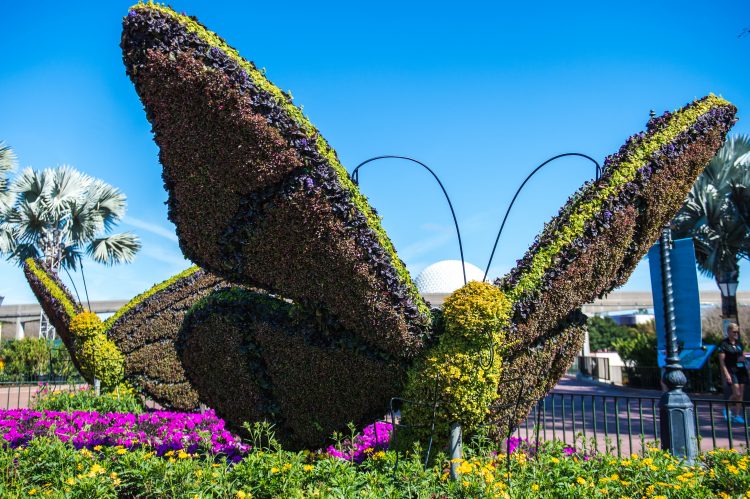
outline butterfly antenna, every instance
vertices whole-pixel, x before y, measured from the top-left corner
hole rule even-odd
[[[483,281],[486,280],[500,238],[511,210],[519,194],[528,181],[542,168],[548,164],[560,158],[572,156],[581,157],[589,160],[595,164],[595,179],[597,182],[600,178],[602,173],[602,168],[596,160],[586,154],[578,153],[564,153],[552,157],[548,159],[535,168],[524,180],[515,193],[507,210],[504,216],[499,230],[496,237],[486,269],[484,274]]]
[[[437,182],[443,193],[450,209],[454,224],[458,241],[460,256],[462,266],[464,285],[467,281],[464,254],[461,236],[459,226],[451,200],[443,184],[435,172],[424,163],[410,157],[394,155],[383,155],[367,159],[355,167],[350,176],[355,184],[359,186],[359,169],[363,166],[376,160],[389,159],[399,159],[406,160],[421,166],[429,172]]]

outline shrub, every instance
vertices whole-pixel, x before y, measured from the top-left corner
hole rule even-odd
[[[123,19],[122,51],[127,71],[141,97],[154,130],[169,196],[169,217],[177,225],[184,254],[199,265],[230,280],[277,293],[315,311],[316,315],[330,316],[372,348],[405,358],[417,356],[429,331],[429,312],[371,207],[355,186],[334,152],[299,109],[250,62],[243,59],[219,37],[191,18],[154,4],[138,4]]]
[[[37,376],[49,372],[50,368],[50,345],[45,339],[25,338],[24,339],[7,342],[0,345],[0,356],[3,360],[4,367],[2,372],[7,375],[21,377],[26,377]]]
[[[143,404],[132,388],[122,383],[111,390],[104,390],[97,396],[92,387],[86,386],[78,388],[74,387],[69,389],[57,389],[48,385],[42,385],[34,396],[31,406],[34,411],[54,411],[63,412],[90,411],[102,413],[126,413],[139,414],[144,412]]]
[[[389,400],[401,392],[404,374],[404,367],[383,353],[373,352],[355,336],[333,323],[322,323],[298,307],[271,296],[239,289],[217,291],[199,302],[187,315],[177,343],[178,352],[190,380],[211,407],[234,428],[239,430],[243,422],[267,420],[275,423],[279,441],[291,448],[322,446],[331,432],[344,430],[350,422],[360,425],[383,415]],[[230,379],[232,390],[226,389]]]
[[[424,360],[419,361],[410,369],[404,395],[406,401],[402,410],[402,424],[413,429],[401,444],[410,449],[412,438],[419,438],[425,441],[433,433],[439,442],[444,442],[451,423],[459,423],[467,436],[472,434],[487,418],[491,407],[496,400],[500,378],[501,361],[500,352],[495,353],[495,348],[503,348],[511,303],[498,288],[490,284],[473,281],[453,293],[444,303],[443,310],[444,332],[439,336],[438,343],[426,352]]]
[[[588,330],[590,347],[592,351],[603,350],[612,350],[616,342],[630,337],[633,332],[633,328],[619,325],[610,317],[604,317],[594,316],[588,318],[586,326]]]

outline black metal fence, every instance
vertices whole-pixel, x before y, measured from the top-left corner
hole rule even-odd
[[[636,388],[661,390],[661,368],[654,366],[612,366],[609,359],[604,357],[578,356],[578,372],[595,380]],[[708,363],[705,368],[698,370],[684,370],[688,382],[685,388],[685,392],[696,393],[716,393],[721,385],[721,381],[718,377],[718,372]]]
[[[531,442],[545,440],[559,440],[579,450],[590,450],[620,455],[640,453],[645,446],[659,439],[659,398],[654,396],[618,396],[578,394],[553,391],[536,405],[514,434]],[[750,447],[750,428],[747,422],[749,402],[743,402],[741,411],[744,421],[725,416],[735,411],[734,404],[718,398],[697,398],[692,398],[695,408],[694,413],[700,451],[706,451],[718,448],[746,449]]]

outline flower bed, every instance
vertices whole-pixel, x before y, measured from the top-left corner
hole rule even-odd
[[[119,446],[125,449],[145,448],[159,456],[171,451],[183,451],[189,454],[201,453],[224,456],[231,461],[239,461],[248,448],[238,438],[225,429],[224,422],[211,411],[201,414],[169,412],[157,412],[138,414],[120,413],[37,411],[28,409],[0,410],[0,437],[11,449],[27,445],[31,440],[42,437],[55,437],[64,443],[70,443],[75,449],[101,450],[104,446]]]
[[[412,497],[572,498],[583,497],[741,498],[750,490],[749,457],[744,453],[722,450],[705,453],[694,466],[687,466],[660,450],[651,447],[643,454],[620,458],[587,452],[557,443],[543,443],[537,449],[524,442],[510,442],[515,449],[508,461],[506,454],[470,443],[466,448],[467,458],[458,463],[459,480],[449,480],[447,460],[443,454],[425,470],[422,453],[404,454],[379,450],[371,453],[359,464],[322,453],[290,452],[259,446],[250,449],[238,463],[208,459],[183,451],[166,451],[161,459],[146,447],[76,448],[46,434],[31,440],[22,448],[0,447],[0,495],[7,497],[46,495],[60,497]]]

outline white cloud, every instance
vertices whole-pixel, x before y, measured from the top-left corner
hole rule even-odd
[[[174,231],[163,226],[130,216],[125,216],[122,221],[126,224],[146,231],[164,238],[174,242],[179,241]]]

